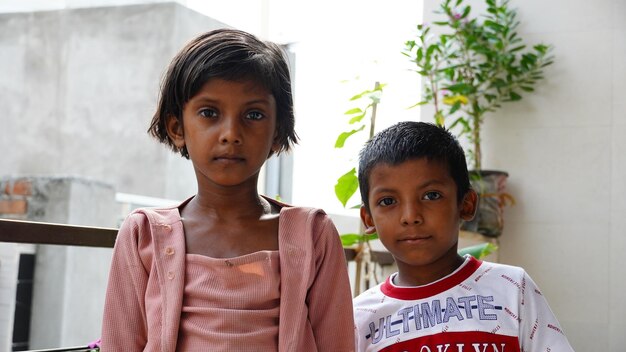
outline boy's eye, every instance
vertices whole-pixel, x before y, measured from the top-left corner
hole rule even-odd
[[[201,116],[207,118],[213,118],[217,116],[217,112],[215,110],[207,108],[203,108],[205,109],[202,109],[197,113]]]
[[[258,111],[250,111],[246,116],[247,119],[254,120],[259,120],[263,118],[264,116],[265,115]]]
[[[387,197],[378,201],[378,205],[385,207],[390,205],[395,204],[395,200],[393,198]]]
[[[440,193],[432,191],[425,193],[425,195],[423,197],[424,200],[436,200],[441,198],[442,196]]]

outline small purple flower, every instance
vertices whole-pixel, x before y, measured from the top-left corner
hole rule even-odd
[[[93,349],[94,348],[100,348],[101,344],[101,338],[98,339],[89,343],[88,346],[88,347]]]
[[[456,13],[452,16],[457,20],[461,19],[462,15],[460,13]]]

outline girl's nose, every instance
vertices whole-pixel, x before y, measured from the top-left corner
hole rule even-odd
[[[241,127],[236,119],[232,118],[225,118],[223,121],[221,130],[220,139],[220,143],[225,144],[236,144],[241,145],[243,140],[241,133]]]
[[[413,225],[422,224],[423,220],[420,209],[417,205],[411,204],[409,205],[405,205],[402,215],[401,220],[402,225]]]

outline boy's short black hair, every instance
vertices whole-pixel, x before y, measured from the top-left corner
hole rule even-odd
[[[461,201],[470,188],[469,176],[464,152],[457,139],[446,129],[431,123],[406,121],[398,123],[376,134],[365,146],[361,151],[359,157],[359,166],[358,175],[360,191],[363,204],[369,213],[368,197],[370,188],[369,181],[371,170],[378,164],[398,165],[408,160],[425,158],[431,161],[438,161],[446,165],[450,174],[457,186],[457,200]]]
[[[251,80],[260,84],[269,90],[276,101],[277,113],[277,142],[280,147],[277,152],[288,151],[293,144],[297,143],[298,138],[294,128],[295,124],[291,83],[289,68],[282,49],[277,45],[271,42],[262,41],[253,35],[243,31],[232,29],[217,29],[198,36],[184,46],[171,62],[161,84],[160,95],[157,109],[152,119],[148,132],[161,142],[169,145],[175,151],[179,151],[183,157],[189,158],[186,148],[178,150],[167,133],[166,122],[169,116],[173,116],[182,124],[182,115],[185,104],[196,95],[205,83],[213,77],[231,81]]]

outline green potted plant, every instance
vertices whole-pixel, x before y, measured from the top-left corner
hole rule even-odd
[[[367,89],[351,97],[349,101],[353,104],[344,114],[348,119],[349,129],[338,134],[335,144],[335,148],[344,148],[346,142],[350,137],[367,132],[367,140],[371,139],[375,132],[377,107],[380,102],[385,84],[375,82],[373,89]],[[362,227],[358,233],[346,233],[340,235],[343,246],[354,250],[354,260],[356,264],[355,285],[355,296],[362,292],[360,285],[362,273],[365,273],[365,289],[369,288],[370,281],[378,282],[375,269],[377,252],[372,250],[370,241],[378,239],[378,234],[365,234]],[[355,165],[338,178],[335,187],[335,196],[344,208],[349,207],[355,209],[361,208],[360,202],[352,206],[348,206],[348,203],[357,192],[359,186]],[[483,258],[497,250],[497,246],[491,243],[483,243],[459,249],[461,255],[469,254],[479,259]]]
[[[377,108],[380,101],[385,84],[375,82],[373,89],[364,90],[350,98],[352,106],[344,114],[348,119],[349,130],[340,133],[337,137],[334,148],[344,148],[346,142],[351,136],[367,133],[367,140],[371,139],[375,131]],[[358,233],[348,233],[339,235],[344,247],[353,249],[355,254],[354,259],[356,267],[354,294],[355,296],[362,292],[361,287],[361,276],[364,271],[367,276],[376,274],[372,248],[369,242],[378,238],[377,234],[365,234],[362,227]],[[355,165],[337,179],[334,189],[336,198],[344,208],[348,207],[348,203],[357,191],[359,186],[357,174]],[[365,289],[369,288],[370,279],[366,277],[365,284]],[[356,209],[360,208],[360,202],[350,207]]]
[[[471,170],[473,187],[479,192],[480,198],[479,212],[474,222],[464,225],[465,229],[498,238],[503,228],[502,207],[513,198],[503,191],[508,175],[505,171],[484,170],[482,163],[482,127],[486,116],[493,116],[502,103],[519,101],[523,94],[533,92],[535,84],[543,78],[543,69],[553,62],[550,45],[539,44],[527,49],[516,31],[519,23],[515,9],[510,8],[508,0],[486,0],[486,12],[479,17],[472,17],[471,6],[463,4],[463,0],[443,0],[438,11],[442,18],[431,25],[424,24],[418,25],[416,38],[406,42],[404,52],[417,67],[415,71],[423,78],[422,100],[414,106],[430,104],[434,107],[434,122],[446,127],[468,142],[467,152],[468,166]]]

